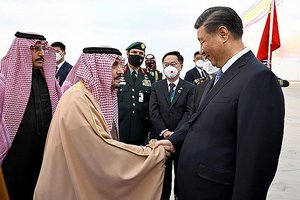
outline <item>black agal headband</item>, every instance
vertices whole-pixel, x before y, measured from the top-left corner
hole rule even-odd
[[[21,38],[31,39],[42,40],[46,40],[46,38],[42,35],[27,33],[16,32],[15,35],[16,37]]]
[[[120,51],[117,49],[109,47],[88,47],[83,49],[83,53],[99,53],[114,54],[122,56],[120,55],[122,55]]]

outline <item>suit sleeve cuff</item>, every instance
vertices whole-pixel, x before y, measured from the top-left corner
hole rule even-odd
[[[162,130],[164,131],[160,131],[162,132],[158,135],[162,137],[165,132],[169,130],[167,129]]]

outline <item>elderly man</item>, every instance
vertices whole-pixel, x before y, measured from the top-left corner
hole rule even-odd
[[[122,59],[120,51],[114,48],[102,47],[96,48],[84,48],[82,54],[70,73],[65,83],[73,86],[64,93],[59,103],[50,127],[41,171],[35,191],[35,199],[62,199],[66,200],[79,199],[87,199],[92,200],[101,199],[110,200],[121,199],[125,200],[140,199],[147,199],[160,200],[164,170],[164,164],[165,152],[163,148],[153,150],[153,144],[145,147],[126,144],[113,139],[113,137],[117,138],[117,131],[114,135],[110,131],[118,130],[118,123],[116,87],[120,85],[122,70]]]
[[[264,65],[258,60],[250,50],[245,47],[242,40],[243,30],[242,20],[232,8],[226,7],[210,7],[199,16],[194,26],[197,30],[197,34],[201,47],[201,54],[220,70],[207,85],[202,96],[196,113],[192,115],[188,122],[166,140],[158,142],[171,151],[182,144],[177,172],[178,178],[179,199],[184,200],[196,199],[201,200],[213,199],[232,200],[259,200],[266,199],[268,189],[275,175],[282,142],[284,126],[284,98],[276,76]]]
[[[60,90],[55,78],[55,52],[53,48],[49,47],[44,36],[36,34],[16,32],[16,37],[6,56],[1,60],[0,73],[4,78],[5,86],[0,88],[4,89],[3,108],[3,116],[6,127],[7,133],[0,134],[8,134],[12,144],[2,164],[3,172],[10,198],[11,199],[32,199],[34,190],[42,162],[44,146],[49,126],[60,95]]]

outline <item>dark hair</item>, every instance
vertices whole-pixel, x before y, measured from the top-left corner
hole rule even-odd
[[[55,42],[50,45],[53,47],[58,47],[64,52],[65,52],[66,46],[61,42]]]
[[[197,29],[202,26],[204,26],[207,33],[211,33],[216,31],[220,26],[224,26],[232,33],[233,33],[235,38],[241,38],[243,34],[243,26],[241,18],[238,15],[232,8],[228,7],[212,7],[207,9],[200,15],[195,23],[194,28]]]
[[[201,52],[197,51],[194,53],[194,59],[196,56],[197,55],[201,54],[199,53]]]
[[[170,55],[175,55],[177,58],[179,62],[179,63],[183,64],[184,59],[182,55],[181,56],[180,52],[176,51],[171,51],[173,52],[169,52],[164,55],[162,59],[162,63],[164,61],[165,57],[169,56]]]

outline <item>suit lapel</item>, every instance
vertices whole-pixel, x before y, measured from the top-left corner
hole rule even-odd
[[[194,67],[193,71],[194,69],[194,74],[196,74],[196,75],[195,79],[200,78],[201,78],[201,75],[198,70],[197,67]]]
[[[182,92],[183,88],[184,90],[183,86],[183,82],[180,78],[177,87],[176,85],[175,95],[170,107],[171,110],[172,107],[176,102],[180,96]]]
[[[58,78],[62,73],[64,70],[64,65],[65,63],[58,69],[57,74]]]
[[[124,77],[127,82],[131,85],[134,85],[130,72],[129,68],[128,70],[126,70],[125,74],[124,72]]]
[[[139,85],[144,79],[144,76],[140,68],[139,67],[137,79],[136,80],[135,85]]]
[[[203,94],[200,101],[199,106],[200,108],[201,103],[202,103],[206,96],[213,86],[214,80],[213,78],[207,85],[204,90]]]
[[[168,103],[169,106],[170,104],[170,98],[169,91],[169,87],[167,83],[167,80],[165,79],[161,82],[160,87],[161,92],[162,90],[163,95],[166,99]]]

